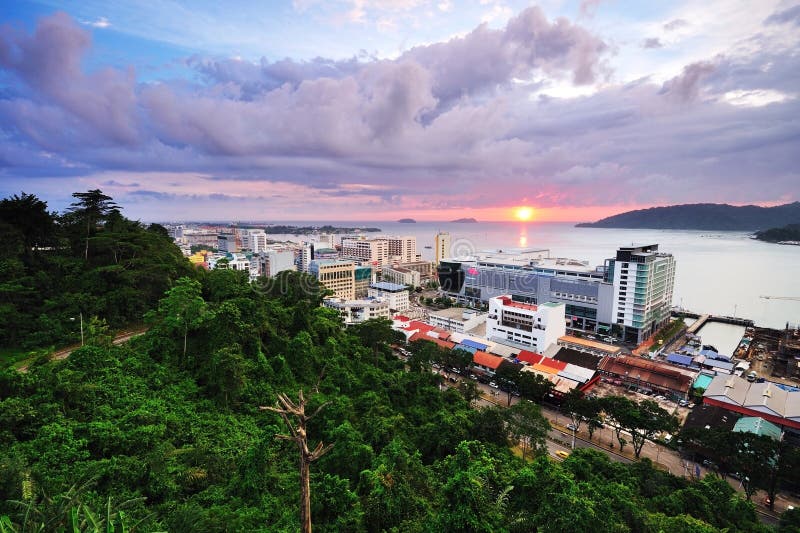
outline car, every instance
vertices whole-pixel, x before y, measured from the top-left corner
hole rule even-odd
[[[564,459],[568,458],[571,455],[567,452],[562,450],[557,450],[555,453],[559,458]]]
[[[478,377],[476,375],[472,374],[468,377],[473,380],[478,380]]]
[[[460,381],[456,378],[451,376],[451,377],[448,378],[449,381],[454,383],[458,383]]]
[[[567,429],[571,430],[572,431],[577,431],[578,429],[576,425],[571,423],[567,425]]]
[[[497,389],[499,388],[497,384],[496,383],[492,381],[493,382],[489,382],[489,386],[492,388]]]
[[[683,407],[685,407],[689,405],[689,401],[683,399],[679,401],[679,405]]]

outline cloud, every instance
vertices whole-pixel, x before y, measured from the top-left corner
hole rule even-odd
[[[800,4],[788,8],[780,11],[777,11],[768,17],[764,22],[766,24],[792,24],[796,26],[800,26]]]
[[[642,42],[642,47],[646,49],[654,49],[661,48],[665,45],[661,42],[659,38],[647,38]]]
[[[665,82],[662,87],[662,93],[671,98],[684,102],[689,102],[694,100],[699,96],[701,89],[701,84],[709,75],[715,71],[716,67],[713,63],[705,61],[691,64],[686,66],[681,74]]]
[[[588,17],[594,17],[600,4],[601,4],[603,0],[581,0],[580,4],[579,9],[581,16]]]
[[[98,17],[95,21],[82,20],[80,21],[82,24],[96,28],[100,28],[102,29],[110,27],[111,23],[109,21],[106,17]]]
[[[683,19],[673,19],[663,25],[663,29],[668,32],[674,31],[684,27],[689,26],[689,22]]]
[[[37,137],[45,145],[49,144],[44,137],[57,137],[59,143],[77,144],[87,142],[104,143],[106,139],[116,143],[135,144],[140,134],[134,109],[136,102],[134,74],[132,69],[125,72],[106,68],[86,75],[80,61],[91,45],[90,37],[65,13],[57,13],[52,16],[41,19],[33,35],[21,34],[9,26],[0,27],[0,67],[23,83],[32,93],[30,97],[17,99],[15,106],[5,106],[5,110],[11,120],[26,129],[30,137]]]
[[[497,29],[484,24],[457,38],[410,49],[393,60],[369,58],[258,61],[194,56],[186,62],[198,75],[191,79],[138,83],[133,70],[103,69],[87,71],[83,65],[91,48],[90,34],[62,13],[41,20],[31,35],[6,25],[0,29],[0,74],[7,83],[0,105],[0,183],[14,176],[60,179],[80,175],[79,188],[98,186],[113,188],[116,199],[169,208],[195,203],[209,209],[215,200],[260,212],[298,213],[313,206],[325,213],[386,212],[391,209],[447,210],[465,206],[487,209],[516,203],[523,195],[542,207],[637,204],[652,202],[714,200],[759,202],[798,196],[796,150],[800,59],[795,42],[787,48],[754,35],[748,54],[724,54],[692,63],[661,85],[647,77],[625,85],[605,77],[609,47],[603,39],[566,19],[548,20],[538,8],[528,8]],[[579,85],[592,88],[581,95],[536,97],[542,89],[556,84]]]

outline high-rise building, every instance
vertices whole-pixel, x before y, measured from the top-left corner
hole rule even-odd
[[[443,260],[450,257],[451,241],[449,232],[438,232],[435,238],[435,262],[437,265]]]
[[[416,261],[417,255],[416,237],[412,236],[387,236],[388,246],[388,253],[391,260],[400,263],[408,263]]]
[[[363,262],[375,266],[381,266],[389,263],[389,241],[384,238],[369,239],[347,238],[343,238],[341,250],[340,254],[343,259],[348,259]]]
[[[241,233],[241,248],[245,250],[250,250],[254,253],[258,253],[266,251],[267,241],[267,234],[262,230],[249,230]]]
[[[309,266],[309,273],[317,278],[319,282],[332,292],[335,298],[342,298],[346,300],[351,300],[355,299],[355,263],[351,261],[317,260],[312,260]]]
[[[271,251],[254,254],[251,258],[251,266],[250,271],[252,277],[262,276],[267,277],[273,277],[281,272],[289,270],[297,270],[294,261],[294,253],[291,251]]]
[[[639,247],[620,248],[615,259],[608,259],[605,265],[591,266],[588,262],[563,258],[551,258],[546,250],[530,250],[498,252],[481,252],[470,258],[446,259],[440,262],[438,273],[441,288],[450,296],[469,303],[485,303],[495,296],[511,295],[514,301],[534,305],[550,302],[564,303],[567,328],[609,335],[613,331],[621,333],[627,342],[636,343],[645,339],[669,318],[674,280],[674,260],[670,254],[659,253],[657,245]]]
[[[672,302],[675,270],[675,260],[671,254],[659,252],[657,244],[639,246],[621,247],[617,250],[616,257],[606,261],[605,278],[613,283],[614,291],[612,315],[615,324],[622,328],[624,341],[640,343],[651,335],[662,325],[669,320]]]
[[[374,282],[373,268],[366,266],[357,266],[354,271],[355,293],[355,298],[358,299],[367,298],[369,286]]]
[[[299,251],[298,264],[298,270],[302,272],[309,272],[309,266],[311,262],[314,258],[313,256],[314,252],[314,247],[313,243],[303,242],[300,247]]]

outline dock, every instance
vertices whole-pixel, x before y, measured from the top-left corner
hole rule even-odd
[[[696,334],[697,331],[709,321],[710,315],[708,314],[704,314],[699,316],[697,320],[687,329],[687,333],[692,334]]]
[[[724,316],[718,316],[707,314],[698,315],[698,314],[685,311],[681,311],[677,316],[696,318],[697,320],[687,328],[687,333],[691,334],[695,334],[707,323],[712,322],[716,322],[737,325],[745,327],[754,327],[754,322],[748,319]]]

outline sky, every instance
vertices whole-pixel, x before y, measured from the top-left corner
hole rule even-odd
[[[123,207],[126,217],[148,221],[195,220],[311,221],[474,218],[503,221],[521,215],[544,221],[589,221],[632,209],[683,203],[778,204],[800,200],[800,1],[790,0],[641,2],[637,0],[544,0],[538,4],[512,0],[271,0],[267,2],[190,0],[18,0],[0,3],[0,196],[34,193],[59,212],[72,203],[71,193],[99,188]]]

